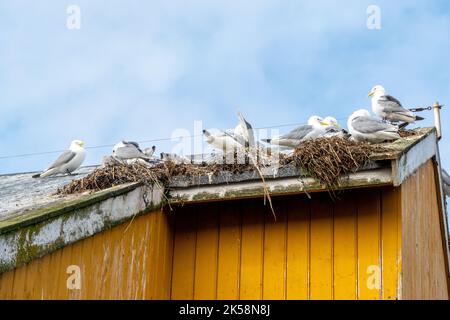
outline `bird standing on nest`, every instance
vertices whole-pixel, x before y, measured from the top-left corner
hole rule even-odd
[[[238,112],[238,114],[239,124],[235,127],[234,132],[235,137],[247,148],[256,146],[255,145],[255,140],[254,136],[253,129],[250,123],[246,121],[241,112]]]
[[[242,140],[243,139],[233,133],[229,133],[222,131],[217,134],[212,134],[207,130],[203,130],[203,133],[206,139],[206,142],[216,148],[224,152],[224,153],[228,153],[237,150],[235,149],[243,148]]]
[[[402,121],[408,123],[412,123],[416,121],[423,120],[424,118],[417,116],[409,110],[403,107],[399,100],[385,93],[385,88],[380,85],[375,85],[368,94],[369,97],[371,97],[372,111],[377,115],[383,119],[392,122],[398,122]]]
[[[323,135],[323,137],[338,137],[343,138],[348,136],[348,132],[344,129],[343,129],[335,118],[331,116],[328,116],[322,121],[327,124],[326,131]]]
[[[78,169],[84,161],[86,156],[86,152],[84,148],[84,141],[79,140],[72,141],[69,149],[63,153],[57,158],[53,164],[52,164],[45,170],[42,173],[33,175],[32,178],[43,178],[51,176],[59,173],[64,174],[70,174],[74,171]]]
[[[156,148],[155,146],[150,149],[146,149],[147,154],[142,151],[139,146],[138,142],[128,141],[122,141],[118,143],[113,147],[113,157],[114,157],[120,160],[124,160],[141,159],[146,161],[150,160],[151,156]]]
[[[388,140],[395,140],[400,138],[398,131],[398,127],[392,124],[384,123],[377,119],[371,116],[368,110],[364,109],[356,110],[348,119],[347,124],[350,134],[357,141],[365,141],[373,143],[379,143]]]
[[[288,133],[284,135],[270,139],[264,139],[261,141],[268,143],[281,146],[295,149],[300,143],[306,140],[313,139],[320,137],[326,133],[326,129],[329,125],[323,121],[322,117],[316,116],[311,116],[308,121],[308,125],[302,125],[294,129]]]

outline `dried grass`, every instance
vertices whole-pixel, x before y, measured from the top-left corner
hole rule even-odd
[[[255,153],[249,153],[249,163],[241,164],[236,162],[229,164],[221,163],[218,158],[215,162],[207,164],[176,163],[171,161],[167,161],[150,166],[145,163],[137,162],[130,164],[125,164],[121,162],[113,162],[97,169],[83,178],[74,180],[57,191],[58,195],[63,195],[93,191],[98,191],[126,183],[139,182],[147,186],[154,186],[167,187],[173,178],[181,176],[186,178],[205,175],[216,175],[223,171],[235,174],[256,170],[260,176],[263,184],[266,188],[265,180],[260,168],[270,165],[269,155],[264,159]],[[370,159],[370,155],[384,150],[381,146],[358,142],[337,137],[322,138],[304,142],[294,151],[293,155],[287,157],[280,155],[280,165],[292,164],[304,172],[323,183],[330,190],[338,188],[343,177],[358,170],[366,165]],[[271,205],[270,193],[266,189],[265,194]]]
[[[286,163],[290,162],[310,176],[318,180],[326,186],[329,191],[339,187],[341,183],[341,179],[347,175],[354,172],[368,164],[371,154],[383,151],[384,148],[379,145],[358,142],[337,137],[321,138],[303,142],[295,151],[292,157],[286,159]]]

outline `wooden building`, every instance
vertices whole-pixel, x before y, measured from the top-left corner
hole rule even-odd
[[[449,299],[449,253],[445,203],[442,193],[437,142],[435,129],[420,129],[415,136],[404,138],[392,144],[391,151],[377,156],[370,168],[350,175],[334,200],[318,181],[308,178],[300,181],[294,172],[281,170],[276,177],[267,178],[277,218],[276,222],[263,200],[263,188],[254,173],[237,175],[225,174],[219,177],[201,177],[179,181],[171,186],[172,209],[162,203],[162,190],[144,188],[137,184],[126,185],[88,195],[67,199],[42,207],[8,216],[0,221],[0,299]]]

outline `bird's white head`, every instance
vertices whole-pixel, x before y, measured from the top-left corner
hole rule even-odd
[[[353,129],[352,122],[353,120],[358,117],[365,116],[370,116],[370,112],[366,109],[360,109],[358,110],[353,112],[349,117],[347,121],[347,126],[348,130],[352,133],[352,127]]]
[[[83,141],[79,140],[73,140],[71,143],[70,148],[71,150],[75,149],[79,149],[84,147],[85,143]]]
[[[384,95],[385,93],[385,89],[384,87],[380,85],[375,85],[368,94],[369,97],[372,97],[378,95]]]
[[[328,124],[324,122],[324,121],[320,116],[314,115],[315,116],[311,116],[308,120],[308,125],[310,125],[314,127],[317,127],[328,126]]]
[[[341,128],[341,127],[336,119],[336,118],[329,116],[328,116],[322,121],[325,122],[327,125],[332,126],[333,126],[339,129]]]

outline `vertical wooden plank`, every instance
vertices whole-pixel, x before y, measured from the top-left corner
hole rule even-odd
[[[327,194],[315,194],[312,200],[311,215],[311,229],[310,233],[311,237],[310,242],[311,247],[310,276],[310,299],[333,299],[333,234],[333,207],[331,204],[330,196]]]
[[[146,295],[148,299],[155,299],[155,296],[158,289],[157,286],[158,277],[156,269],[157,269],[157,252],[158,250],[156,241],[157,237],[156,233],[158,223],[156,215],[152,215],[148,220],[148,227],[147,225],[148,233],[147,257],[148,261],[146,267],[147,280]]]
[[[339,195],[339,198],[335,204],[334,229],[334,260],[334,299],[341,300],[353,300],[357,298],[357,228],[356,224],[357,218],[357,208],[354,199],[354,195],[349,192]]]
[[[26,265],[24,265],[14,270],[14,275],[13,292],[12,297],[14,300],[19,299],[25,299],[25,298],[26,280],[27,274],[26,276],[27,270]]]
[[[399,251],[398,242],[398,214],[400,210],[399,202],[400,200],[400,193],[398,188],[389,187],[382,190],[381,227],[382,273],[382,299],[391,300],[397,299],[398,269]]]
[[[94,268],[91,266],[96,265],[97,259],[101,259],[93,255],[93,245],[95,240],[97,236],[92,236],[82,241],[81,254],[83,254],[83,262],[81,270],[82,270],[82,284],[81,295],[80,299],[95,299],[95,295],[94,286],[95,282],[99,280],[95,278],[93,272]]]
[[[40,260],[41,266],[41,286],[39,289],[39,293],[37,298],[40,299],[47,300],[52,298],[51,295],[51,285],[55,280],[54,275],[52,275],[52,272],[51,257],[54,253],[42,257]]]
[[[0,275],[0,300],[7,300],[11,299],[12,295],[13,288],[14,274],[14,270],[7,272]]]
[[[85,280],[86,269],[84,263],[84,259],[83,246],[83,242],[86,240],[81,240],[71,245],[72,249],[71,256],[70,255],[69,265],[77,266],[80,268],[80,272],[81,288],[79,289],[68,289],[68,299],[74,300],[81,299],[82,292],[85,290],[84,285],[86,281]],[[67,278],[71,275],[66,273]]]
[[[73,248],[72,244],[59,250],[60,252],[60,268],[57,293],[58,299],[65,300],[69,298],[69,290],[67,285],[67,281],[70,275],[67,273],[67,269],[71,264],[71,255]]]
[[[159,239],[158,252],[158,259],[157,272],[159,281],[157,285],[156,292],[154,299],[169,299],[170,295],[172,268],[173,240],[173,212],[158,212],[158,216],[160,221],[160,227],[161,231]]]
[[[308,299],[309,295],[309,259],[310,255],[309,248],[309,238],[310,208],[309,199],[307,202],[304,198],[297,197],[287,200],[287,269],[286,292],[286,298],[294,300],[303,299]]]
[[[264,227],[264,215],[260,210],[261,206],[260,202],[256,205],[254,201],[248,201],[243,205],[242,220],[242,233],[241,256],[240,292],[240,299],[246,300],[249,299],[262,299],[262,295],[263,259]]]
[[[224,300],[239,299],[239,279],[240,267],[241,225],[240,202],[238,202],[231,207],[229,206],[222,206],[220,214],[219,248],[218,257],[219,257],[218,264],[217,297],[220,300]]]
[[[380,192],[377,188],[372,190],[366,190],[358,192],[358,255],[359,277],[358,282],[359,286],[359,299],[380,299],[381,295],[381,280],[380,247]]]
[[[205,205],[200,205],[197,215],[198,224],[197,222],[196,260],[195,267],[194,299],[205,300],[217,299],[217,272],[218,250],[218,227],[219,223],[218,206],[217,204],[207,204]]]
[[[183,210],[177,211],[175,226],[176,229],[174,241],[173,268],[172,285],[171,298],[176,300],[181,299],[194,299],[194,280],[196,249],[196,214],[189,208],[184,206]]]
[[[286,298],[285,294],[286,292],[285,284],[286,276],[286,207],[280,202],[285,200],[276,199],[278,200],[273,203],[277,218],[275,223],[273,215],[269,208],[264,208],[265,216],[264,240],[263,283],[263,299],[270,300],[281,300]]]

